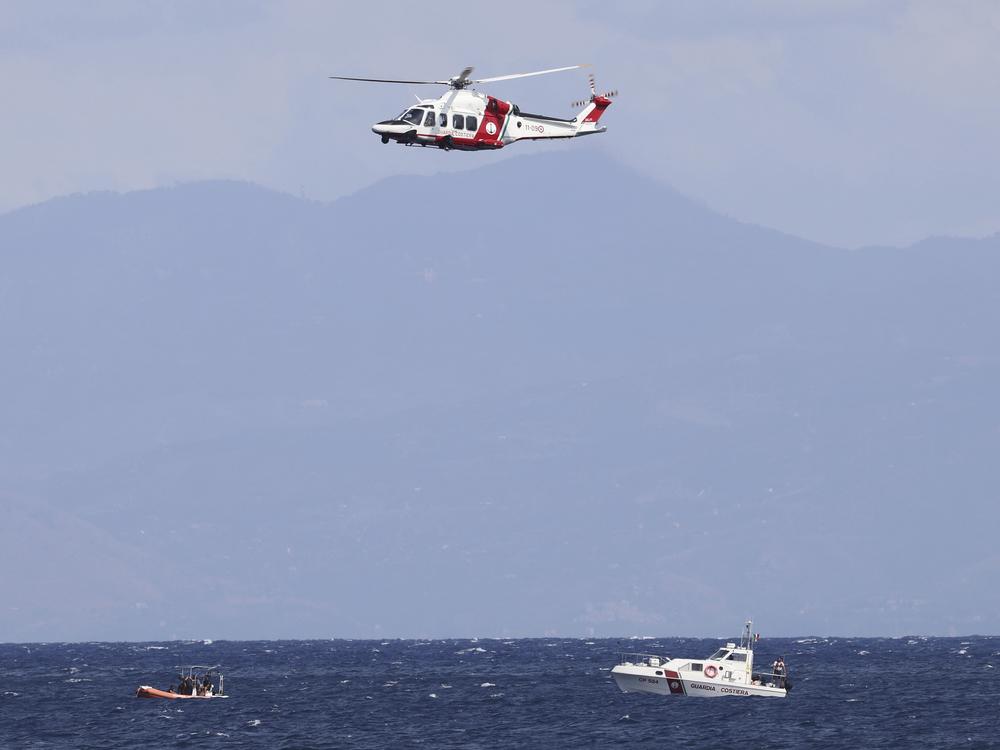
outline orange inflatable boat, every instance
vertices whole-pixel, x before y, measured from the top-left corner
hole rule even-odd
[[[172,687],[168,690],[163,690],[147,685],[142,685],[137,688],[135,695],[139,698],[188,699],[228,698],[224,693],[224,679],[217,666],[210,667],[195,665],[188,667],[178,667],[180,683],[176,690]]]

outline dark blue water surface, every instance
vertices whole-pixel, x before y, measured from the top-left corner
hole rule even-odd
[[[619,693],[608,672],[621,650],[703,658],[720,645],[718,640],[668,639],[638,641],[557,639],[404,641],[334,641],[116,643],[0,645],[0,746],[60,748],[182,747],[341,748],[429,747],[436,748],[656,747],[825,748],[1000,748],[1000,637],[844,639],[770,639],[757,645],[758,666],[783,654],[795,686],[787,699],[665,697]],[[229,699],[204,701],[143,700],[132,697],[139,683],[167,688],[174,680],[175,664],[223,664]]]

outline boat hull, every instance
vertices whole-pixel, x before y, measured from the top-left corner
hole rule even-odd
[[[720,677],[715,678],[693,679],[674,673],[666,674],[667,670],[648,666],[627,664],[615,666],[612,670],[612,675],[621,692],[641,692],[662,695],[681,695],[699,697],[726,697],[730,696],[785,697],[788,692],[783,688],[761,684],[756,685],[727,680]]]
[[[174,692],[161,690],[150,686],[141,686],[137,688],[136,697],[141,698],[185,699],[204,699],[223,698],[227,696],[210,694],[202,695],[189,695],[176,693]]]

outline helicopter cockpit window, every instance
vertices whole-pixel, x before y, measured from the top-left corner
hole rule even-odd
[[[423,118],[424,110],[418,109],[412,109],[400,118],[404,121],[414,125],[419,125]]]
[[[439,127],[447,127],[448,121],[448,117],[446,113],[443,112],[439,114]]]
[[[464,129],[464,117],[458,114],[454,114],[452,120],[454,130],[455,129]]]
[[[426,114],[424,121],[424,127],[433,127],[435,123],[435,119],[434,112],[429,110]]]
[[[473,116],[466,116],[465,119],[466,125],[466,129],[470,131],[475,132],[478,127],[477,122],[477,118]]]

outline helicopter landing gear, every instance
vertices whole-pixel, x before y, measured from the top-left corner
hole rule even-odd
[[[381,138],[381,142],[384,144],[388,144],[390,139],[387,135],[382,135]]]

